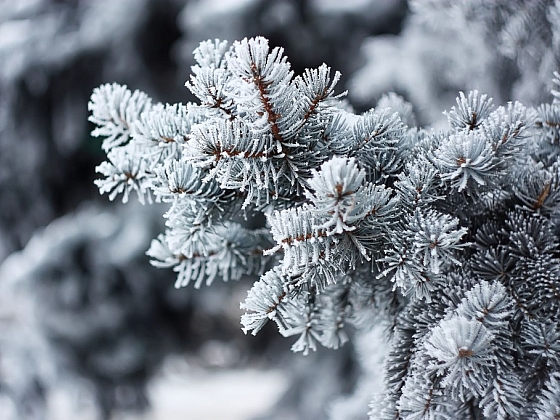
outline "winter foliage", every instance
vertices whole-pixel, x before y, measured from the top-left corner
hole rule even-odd
[[[385,360],[385,391],[372,405],[370,418],[434,419],[439,418],[552,418],[558,414],[557,399],[560,370],[559,324],[560,272],[558,225],[560,190],[558,174],[560,103],[558,73],[554,73],[554,101],[532,108],[515,101],[497,107],[489,97],[475,90],[459,95],[454,106],[446,112],[448,127],[439,131],[417,127],[410,105],[394,94],[383,97],[375,109],[355,115],[336,88],[340,75],[324,65],[295,76],[281,48],[270,48],[267,39],[259,37],[233,42],[205,41],[193,52],[197,63],[186,86],[200,102],[174,105],[153,104],[145,94],[113,83],[95,89],[89,107],[108,160],[99,166],[98,188],[112,199],[136,194],[141,202],[169,202],[165,232],[154,239],[148,253],[154,265],[177,271],[176,287],[210,285],[217,277],[227,281],[253,275],[256,280],[241,307],[247,311],[240,319],[245,333],[257,334],[268,321],[275,322],[281,335],[296,337],[291,350],[307,353],[320,345],[336,349],[348,341],[352,328],[369,329],[372,317],[387,324],[389,350]],[[267,216],[264,225],[257,225],[259,213]]]

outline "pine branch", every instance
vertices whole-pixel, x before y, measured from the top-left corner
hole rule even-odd
[[[154,265],[177,271],[176,287],[210,285],[218,276],[225,281],[251,277],[256,281],[241,306],[243,332],[256,334],[272,319],[282,335],[296,337],[292,350],[307,353],[321,346],[336,349],[349,340],[348,323],[362,330],[377,322],[385,322],[391,331],[385,374],[387,389],[383,402],[369,414],[374,418],[546,418],[553,410],[560,368],[560,241],[557,234],[560,212],[558,91],[553,91],[554,102],[532,109],[517,102],[495,107],[488,96],[475,91],[460,95],[447,115],[448,127],[438,132],[416,127],[412,106],[396,95],[383,96],[376,108],[355,116],[334,92],[341,75],[324,65],[296,77],[281,48],[270,49],[266,39],[259,37],[235,42],[205,41],[195,52],[196,65],[187,85],[200,104],[153,105],[146,95],[117,85],[105,85],[93,91],[90,120],[98,126],[92,134],[105,137],[106,160],[97,169],[103,175],[95,184],[112,200],[121,193],[125,202],[134,191],[141,202],[154,199],[168,204],[165,233],[153,241],[148,253]],[[266,228],[250,229],[252,215],[265,214]],[[242,211],[247,222],[235,223],[230,218]],[[529,13],[546,13],[531,7]],[[560,85],[557,72],[553,84]]]

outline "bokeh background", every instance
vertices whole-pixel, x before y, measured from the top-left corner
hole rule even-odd
[[[362,333],[340,351],[319,351],[306,357],[289,353],[290,343],[269,326],[256,337],[244,337],[239,325],[240,306],[254,278],[231,284],[216,282],[208,289],[173,289],[173,272],[151,268],[144,253],[162,226],[164,207],[110,202],[93,186],[96,166],[104,160],[99,139],[92,138],[86,103],[94,87],[113,81],[147,92],[155,101],[172,103],[194,101],[184,84],[189,76],[193,50],[203,40],[216,38],[234,40],[263,34],[273,46],[283,46],[296,74],[324,62],[342,73],[341,90],[348,89],[348,103],[358,112],[373,107],[384,92],[395,91],[413,104],[420,125],[437,125],[459,91],[476,88],[491,94],[497,102],[518,98],[533,103],[545,97],[560,48],[550,49],[550,24],[531,31],[513,18],[524,2],[454,2],[387,0],[0,0],[0,420],[227,419],[365,419],[372,391],[382,383],[378,372],[366,375],[373,364],[359,354],[384,354],[371,346],[379,332]],[[523,56],[517,45],[531,45]]]

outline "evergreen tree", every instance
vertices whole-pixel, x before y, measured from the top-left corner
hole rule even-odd
[[[453,1],[431,0],[408,0],[410,12],[402,31],[394,36],[371,37],[362,44],[365,65],[352,75],[349,83],[351,100],[363,106],[371,106],[385,91],[397,91],[414,104],[420,120],[433,124],[441,118],[441,110],[451,106],[458,91],[478,90],[488,94],[500,103],[510,100],[516,100],[534,105],[548,100],[549,91],[553,88],[550,75],[560,67],[560,3],[556,0],[465,0]]]
[[[306,354],[320,345],[336,349],[348,341],[352,329],[366,330],[372,326],[371,315],[388,324],[384,393],[372,403],[371,418],[412,419],[459,418],[554,418],[558,413],[556,399],[560,369],[559,323],[560,295],[559,211],[560,93],[553,89],[554,101],[532,108],[515,101],[496,107],[489,97],[476,91],[461,93],[447,115],[448,127],[440,132],[417,127],[411,106],[395,94],[383,97],[375,108],[357,116],[335,89],[341,75],[324,65],[295,76],[281,48],[271,48],[263,37],[233,42],[205,41],[193,52],[197,63],[186,86],[198,99],[198,103],[166,105],[153,103],[146,94],[112,83],[95,89],[89,105],[95,136],[103,136],[107,160],[98,167],[100,191],[127,201],[132,193],[142,202],[167,202],[166,231],[153,240],[148,253],[154,265],[173,268],[177,273],[176,287],[210,285],[217,277],[227,281],[253,275],[256,281],[241,306],[246,311],[241,320],[244,332],[255,334],[270,320],[277,324],[280,334],[295,337],[292,349]],[[256,224],[261,213],[267,218],[263,225]],[[560,74],[554,73],[556,89],[560,86]],[[243,215],[247,223],[236,221],[235,215]]]

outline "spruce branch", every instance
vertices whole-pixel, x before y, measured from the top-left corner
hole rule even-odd
[[[92,131],[92,135],[98,137],[100,136],[105,137],[102,146],[105,152],[128,143],[131,135],[134,131],[134,124],[139,119],[141,114],[151,108],[151,100],[146,94],[137,90],[132,93],[126,86],[122,86],[115,84],[105,84],[95,89],[88,104],[88,110],[92,112],[89,120],[98,126],[97,128]]]
[[[448,127],[437,130],[417,127],[412,106],[393,93],[382,97],[375,108],[356,116],[335,91],[341,75],[324,64],[295,76],[282,48],[270,48],[267,39],[259,37],[233,42],[205,41],[194,52],[196,64],[186,85],[198,100],[197,104],[154,105],[146,95],[114,84],[95,89],[89,106],[95,135],[105,137],[103,145],[108,159],[97,168],[102,177],[95,184],[112,200],[121,194],[126,202],[134,191],[142,202],[159,201],[167,204],[165,231],[156,238],[147,252],[155,266],[172,268],[177,274],[176,287],[209,285],[219,277],[225,281],[251,278],[255,281],[243,304],[242,331],[256,335],[271,319],[283,336],[295,338],[292,349],[306,354],[321,346],[337,349],[353,337],[348,324],[361,331],[380,321],[388,325],[388,354],[385,360],[385,394],[372,409],[370,418],[497,418],[549,418],[558,388],[560,293],[559,187],[558,90],[553,90],[553,102],[529,109],[518,101],[495,107],[490,96],[474,91],[460,95],[447,113]],[[526,16],[512,22],[503,36],[510,40],[526,31]],[[258,214],[266,216],[259,228],[252,227]],[[525,13],[546,13],[532,5]],[[240,213],[246,218],[242,223],[231,219]],[[552,84],[560,85],[557,71]]]

